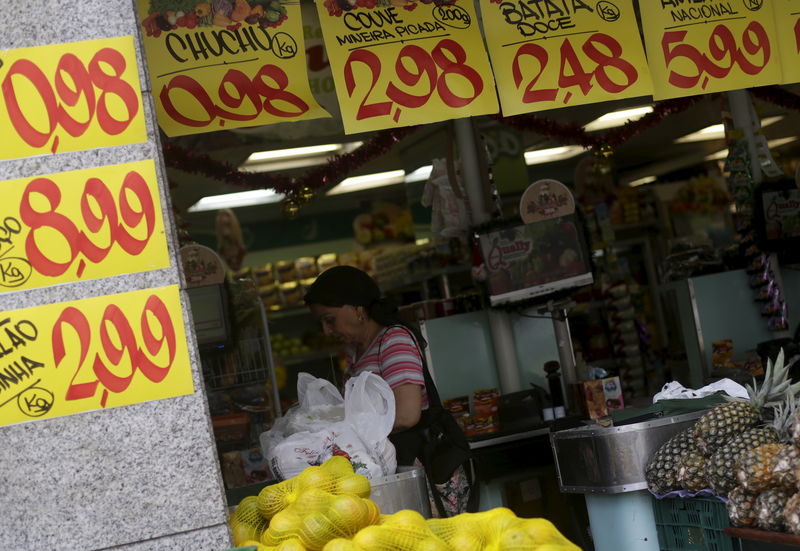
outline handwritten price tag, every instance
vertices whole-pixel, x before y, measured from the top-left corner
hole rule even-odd
[[[662,99],[745,88],[778,83],[782,79],[775,23],[771,7],[762,0],[726,0],[702,4],[686,3],[681,0],[651,0],[642,6],[641,13],[650,69],[653,81],[655,99]]]
[[[116,38],[4,51],[0,52],[0,134],[3,138],[0,159],[12,159],[50,153],[74,151],[143,142],[147,140],[133,39],[129,36]]]
[[[169,260],[154,163],[150,160],[1,182],[4,202],[0,206],[0,292],[17,290],[169,267]]]
[[[238,3],[231,12],[231,2],[200,3],[190,12],[167,10],[162,13],[150,11],[151,0],[137,0],[146,54],[152,80],[159,125],[169,137],[207,132],[224,128],[237,128],[331,116],[316,101],[311,92],[307,75],[303,29],[299,2]]]
[[[788,84],[800,82],[800,0],[774,0],[773,8],[775,13],[775,18],[777,29],[777,41],[776,50],[780,55],[782,74],[782,82]]]
[[[317,6],[324,39],[331,65],[346,133],[351,133],[425,123],[497,112],[498,108],[490,64],[483,46],[473,2],[465,0],[452,0],[448,3],[428,3],[404,0],[387,7],[376,7],[375,0],[359,0],[354,4],[332,0],[317,0]]]
[[[41,418],[52,418],[86,411],[119,406],[189,394],[194,391],[184,328],[178,286],[165,287],[30,308],[11,312],[0,312],[0,426]]]
[[[652,90],[643,47],[638,34],[630,31],[637,26],[632,0],[601,0],[595,3],[576,0],[548,3],[541,2],[481,0],[481,11],[504,116],[509,116],[528,112],[651,94]]]

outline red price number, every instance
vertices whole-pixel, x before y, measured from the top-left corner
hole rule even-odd
[[[726,77],[735,66],[748,75],[756,75],[762,71],[771,59],[771,47],[769,38],[763,26],[758,21],[751,21],[744,30],[740,38],[741,48],[731,30],[723,24],[716,25],[709,36],[707,53],[702,53],[692,45],[684,43],[687,34],[687,30],[664,31],[661,43],[665,63],[668,68],[674,60],[685,58],[694,67],[690,74],[683,74],[675,70],[670,70],[667,81],[677,88],[690,89],[700,84],[701,89],[705,89],[711,78],[720,79]]]
[[[231,69],[226,72],[216,92],[216,99],[212,98],[208,91],[192,77],[187,75],[176,75],[161,90],[159,97],[165,111],[173,120],[183,125],[193,127],[207,127],[216,121],[223,127],[226,121],[252,121],[264,113],[276,117],[288,119],[298,117],[309,111],[309,105],[301,98],[287,90],[289,78],[284,70],[275,65],[268,64],[261,67],[252,79],[239,70]],[[180,95],[180,101],[176,102],[174,98],[176,91],[182,91],[188,94],[196,103],[202,113],[202,118],[194,118],[186,113],[185,107],[190,106],[185,94]],[[191,113],[198,113],[197,109],[193,108]]]
[[[99,386],[103,386],[100,402],[101,407],[106,407],[109,392],[122,393],[127,389],[138,371],[151,382],[159,383],[167,376],[175,359],[177,346],[175,329],[167,307],[157,296],[151,295],[147,300],[139,318],[142,341],[141,346],[125,313],[115,305],[107,306],[98,325],[93,327],[85,314],[75,307],[69,307],[62,311],[53,328],[51,340],[56,368],[60,367],[67,355],[66,342],[73,342],[64,331],[68,325],[76,333],[79,349],[77,365],[64,400],[79,400],[95,397]],[[99,336],[102,352],[88,358],[93,340]],[[75,382],[82,370],[93,372],[93,380],[86,382]],[[84,375],[82,379],[92,378]]]
[[[59,60],[54,74],[51,79],[32,61],[20,58],[11,65],[0,85],[5,105],[11,122],[18,135],[31,147],[42,148],[53,138],[51,153],[58,149],[59,137],[56,132],[61,128],[74,138],[81,137],[95,121],[107,135],[117,135],[126,130],[139,111],[139,101],[137,91],[122,77],[126,69],[126,60],[119,51],[109,48],[103,48],[94,55],[87,66],[76,55],[69,53],[63,54]],[[47,123],[44,128],[38,129],[28,119],[18,98],[18,86],[26,80],[36,91],[43,105]],[[117,119],[114,114],[121,114],[120,105],[124,106],[125,115]],[[26,104],[31,98],[24,98]]]
[[[562,100],[566,105],[574,94],[570,88],[577,87],[582,95],[586,97],[596,84],[607,93],[618,94],[638,81],[638,71],[631,63],[622,58],[622,47],[617,40],[606,34],[594,33],[584,40],[579,49],[591,61],[591,65],[582,64],[574,47],[569,38],[564,39],[560,47],[560,65],[558,77],[558,88],[537,88],[538,82],[545,70],[549,61],[549,52],[542,46],[534,42],[523,44],[518,49],[512,63],[512,76],[517,89],[523,88],[522,103],[530,103],[556,101],[559,89],[565,89],[566,93]],[[527,58],[533,58],[537,63],[538,71],[532,75],[522,69]]]
[[[94,263],[101,263],[116,244],[131,256],[138,256],[146,246],[154,231],[156,219],[155,204],[147,183],[138,172],[131,171],[126,174],[116,199],[100,178],[91,178],[86,181],[80,202],[81,214],[85,231],[79,229],[70,217],[60,212],[61,191],[57,184],[50,179],[41,177],[30,181],[23,192],[20,208],[20,220],[31,229],[25,240],[25,248],[31,267],[42,275],[54,277],[65,273],[80,255]],[[81,277],[87,262],[81,257],[77,269],[77,275]],[[144,234],[138,237],[132,233]]]
[[[348,96],[352,98],[356,91],[357,84],[354,72],[354,64],[362,64],[367,67],[371,76],[371,82],[361,98],[355,120],[389,115],[394,107],[393,120],[398,123],[401,111],[400,107],[413,109],[424,107],[435,92],[447,107],[458,108],[468,105],[480,95],[484,88],[483,78],[476,70],[467,64],[467,53],[459,43],[451,39],[443,39],[429,52],[417,45],[406,45],[399,52],[394,65],[394,74],[385,88],[379,92],[376,91],[383,70],[381,59],[370,50],[363,49],[351,51],[344,68],[344,77]],[[467,96],[457,95],[452,84],[457,79],[468,85],[469,92]],[[380,92],[391,101],[374,101],[373,95]]]

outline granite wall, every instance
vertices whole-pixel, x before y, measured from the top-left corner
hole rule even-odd
[[[194,387],[194,394],[0,427],[0,549],[10,551],[42,549],[76,550],[121,549],[128,551],[161,550],[218,550],[231,547],[223,488],[185,293],[181,291]],[[0,294],[0,312],[14,311],[34,306],[175,284],[183,288],[163,159],[133,0],[7,0],[0,8],[0,62],[3,50],[133,35],[136,45],[148,138],[145,143],[39,156],[17,160],[0,161],[0,181],[141,160],[155,159],[171,261],[169,268]]]

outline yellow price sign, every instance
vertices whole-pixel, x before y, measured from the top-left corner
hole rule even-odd
[[[0,133],[3,137],[0,159],[12,159],[44,154],[74,151],[144,142],[147,138],[133,38],[127,36],[114,38],[0,51]]]
[[[169,137],[220,130],[318,118],[331,116],[316,102],[311,92],[306,67],[303,27],[299,0],[246,0],[188,3],[184,0],[137,0],[146,54],[153,87],[159,125]]]
[[[652,88],[643,47],[638,33],[629,32],[637,26],[632,0],[569,0],[565,2],[541,2],[481,0],[481,11],[491,58],[504,116],[529,112],[652,94]]]
[[[782,82],[788,84],[800,82],[800,0],[774,0],[774,7],[778,41],[777,50],[780,54],[782,73]]]
[[[0,426],[31,420],[58,417],[87,411],[121,406],[194,393],[194,389],[178,286],[169,286],[0,313]]]
[[[331,0],[316,0],[324,40],[331,65],[346,134],[419,124],[498,112],[498,105],[491,68],[483,43],[474,6],[470,0],[452,0],[442,3],[425,2],[414,0],[396,0],[378,3],[374,0],[359,0],[354,3]]]
[[[170,265],[154,160],[129,163],[0,182],[3,200],[0,210],[0,292],[14,291],[148,270],[164,268]]]
[[[725,0],[703,4],[687,3],[682,0],[649,0],[640,2],[642,20],[650,70],[653,81],[655,100],[747,88],[781,82],[781,66],[776,28],[770,0]]]

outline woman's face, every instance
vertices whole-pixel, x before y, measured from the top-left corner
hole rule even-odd
[[[319,304],[311,304],[310,309],[311,313],[320,321],[324,334],[347,344],[356,344],[362,336],[364,329],[364,318],[360,308],[348,305],[340,306],[327,306]]]

